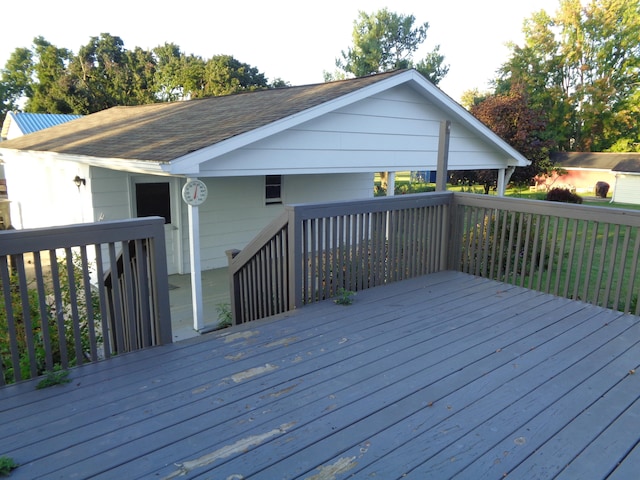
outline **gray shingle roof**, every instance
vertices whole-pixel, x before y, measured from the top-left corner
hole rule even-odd
[[[631,159],[636,159],[640,160],[640,153],[621,153],[599,152],[556,152],[551,154],[550,159],[565,168],[586,168],[610,170],[614,169],[621,161]]]
[[[83,117],[73,122],[53,127],[2,143],[1,147],[21,150],[44,151],[95,157],[150,161],[165,163],[189,153],[215,144],[325,103],[403,72],[398,71],[334,82],[253,92],[172,103],[162,103],[130,107],[115,107]]]
[[[619,172],[636,173],[640,173],[640,154],[636,154],[638,158],[627,158],[621,161],[613,167],[612,171]]]

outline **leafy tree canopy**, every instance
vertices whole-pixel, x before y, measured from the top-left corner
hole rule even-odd
[[[229,55],[216,55],[209,59],[184,54],[176,44],[166,43],[150,51],[136,47],[132,50],[126,49],[121,38],[103,33],[79,48],[77,55],[67,49],[54,46],[42,37],[35,38],[32,47],[16,49],[0,73],[0,123],[8,111],[21,110],[36,113],[64,113],[87,114],[118,105],[136,105],[228,94],[259,89],[290,86],[287,82],[279,78],[270,85],[265,76],[255,67],[241,62]]]
[[[555,16],[542,10],[524,22],[525,40],[523,46],[511,45],[511,58],[500,68],[500,75],[496,82],[496,93],[505,94],[515,84],[525,85],[531,102],[535,107],[544,109],[548,116],[548,125],[562,150],[591,151],[602,151],[640,144],[640,9],[638,0],[592,0],[585,6],[578,0],[561,0]]]
[[[336,66],[343,72],[358,77],[403,68],[415,68],[436,85],[448,74],[449,67],[444,64],[444,56],[439,53],[439,44],[423,59],[414,64],[413,55],[426,39],[429,26],[427,22],[414,27],[415,19],[413,15],[401,15],[391,12],[386,8],[370,14],[360,11],[358,19],[354,21],[354,27],[352,35],[353,46],[341,52],[341,58],[336,59]]]

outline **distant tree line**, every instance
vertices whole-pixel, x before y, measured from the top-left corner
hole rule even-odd
[[[216,55],[208,59],[183,53],[174,43],[166,43],[149,51],[136,47],[132,50],[126,49],[120,37],[102,33],[99,37],[94,37],[75,54],[71,50],[55,46],[42,37],[35,38],[31,48],[16,48],[0,73],[0,123],[8,111],[19,110],[35,113],[89,114],[115,106],[138,105],[158,102],[197,98],[270,88],[288,86],[287,82],[277,78],[270,83],[257,68],[242,62],[229,55]]]

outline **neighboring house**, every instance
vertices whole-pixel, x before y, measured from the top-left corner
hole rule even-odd
[[[622,203],[640,204],[640,154],[631,154],[625,159],[620,161],[613,169],[615,176],[615,186],[612,201]]]
[[[550,159],[565,170],[566,174],[559,176],[555,175],[548,179],[539,179],[539,186],[544,188],[563,187],[573,189],[579,193],[587,193],[595,195],[595,187],[597,182],[604,182],[610,185],[609,194],[615,190],[616,174],[614,170],[620,162],[635,157],[640,158],[640,154],[630,153],[584,152],[556,152],[551,154]]]
[[[2,141],[9,140],[31,133],[74,120],[83,117],[80,115],[58,114],[28,113],[16,112],[8,112],[3,123],[0,137]]]
[[[15,138],[79,118],[82,116],[80,115],[49,114],[8,112],[4,120],[0,133],[0,141],[10,140]],[[0,161],[0,229],[5,229],[12,223],[9,211],[8,196],[8,190],[2,161]]]
[[[497,169],[502,180],[512,169],[530,162],[415,70],[402,70],[354,79],[171,103],[111,108],[76,120],[0,144],[16,208],[21,209],[21,228],[120,219],[156,214],[165,217],[169,273],[192,273],[197,282],[199,271],[227,266],[227,249],[242,248],[284,209],[282,205],[372,197],[374,172],[437,170],[441,125],[447,120],[451,122],[448,156],[449,170]],[[180,195],[187,178],[202,180],[210,193],[200,207],[187,206]]]

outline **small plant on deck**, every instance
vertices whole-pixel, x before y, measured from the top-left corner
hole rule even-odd
[[[0,476],[9,476],[11,471],[15,469],[19,466],[12,458],[5,456],[0,456]]]
[[[41,389],[49,387],[56,385],[60,385],[68,383],[72,380],[68,379],[69,371],[58,368],[51,371],[48,371],[43,379],[37,384],[36,388]]]
[[[228,303],[221,303],[216,305],[216,309],[218,316],[218,328],[221,329],[231,327],[233,324],[233,318],[230,306]]]
[[[353,302],[353,297],[355,294],[355,292],[347,290],[343,288],[339,288],[337,292],[338,296],[334,299],[334,303],[341,305],[351,305]]]

